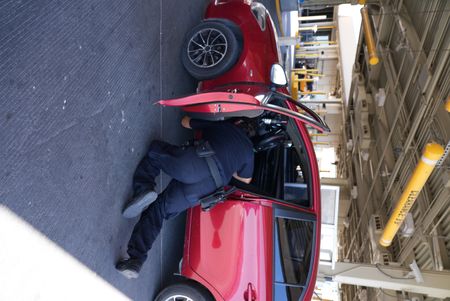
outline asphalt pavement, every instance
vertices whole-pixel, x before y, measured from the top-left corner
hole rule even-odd
[[[200,21],[207,0],[172,1],[138,0],[132,1],[110,0],[38,0],[0,0],[0,7],[0,191],[0,208],[5,208],[48,239],[119,291],[132,300],[152,300],[157,292],[171,281],[171,274],[176,271],[182,252],[184,232],[184,215],[165,224],[137,280],[127,280],[115,271],[114,264],[123,252],[136,220],[127,220],[121,217],[121,210],[130,194],[132,174],[152,139],[162,139],[174,143],[182,142],[191,134],[179,126],[181,114],[178,110],[155,105],[156,100],[180,96],[195,92],[196,82],[182,69],[179,52],[185,33]],[[34,246],[23,241],[26,255],[33,258]],[[161,177],[159,190],[167,183],[167,177]],[[20,274],[17,280],[9,276],[10,285],[22,279]],[[24,280],[23,291],[32,290]],[[37,287],[34,300],[40,300],[39,291]],[[2,258],[0,250],[0,262],[7,262],[9,258]],[[1,270],[6,275],[15,271]],[[2,230],[15,232],[15,228]]]

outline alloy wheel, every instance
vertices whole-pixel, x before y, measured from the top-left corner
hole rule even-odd
[[[224,34],[218,30],[213,28],[207,28],[199,31],[189,40],[187,51],[188,51],[188,57],[192,64],[200,68],[210,68],[216,65],[222,61],[225,56],[227,52],[228,45],[227,40]]]
[[[165,299],[164,301],[194,301],[194,300],[186,296],[182,295],[175,295],[171,296]]]

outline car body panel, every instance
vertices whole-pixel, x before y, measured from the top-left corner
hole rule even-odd
[[[241,93],[211,92],[196,94],[187,97],[158,101],[161,105],[182,107],[186,111],[191,112],[217,114],[222,113],[228,113],[250,111],[265,110],[281,114],[285,116],[290,117],[307,124],[312,127],[322,132],[330,130],[327,125],[311,110],[302,104],[294,100],[290,99],[295,105],[287,108],[278,106],[264,102],[264,95],[260,95],[263,99],[259,100],[252,96],[247,94]],[[296,105],[301,107],[305,112],[309,113],[312,117],[299,113]],[[280,95],[289,99],[288,95]],[[273,92],[268,92],[268,96]]]
[[[314,242],[315,243],[310,275],[309,284],[304,293],[302,300],[310,300],[314,292],[320,256],[321,218],[321,201],[320,178],[319,170],[313,144],[311,140],[307,129],[301,121],[295,121],[306,150],[307,156],[310,162],[311,175],[311,192],[313,201],[310,208],[304,208],[288,202],[271,199],[240,191],[236,192],[236,195],[233,195],[234,198],[257,201],[268,206],[280,205],[294,210],[312,214],[314,217],[317,225],[315,235],[316,238]],[[295,106],[291,104],[287,104],[290,106]]]
[[[310,208],[304,208],[282,200],[276,200],[239,190],[233,193],[226,202],[218,205],[209,212],[202,212],[199,206],[190,209],[187,224],[186,240],[182,274],[201,283],[210,290],[216,300],[243,300],[243,295],[247,289],[245,284],[252,283],[256,296],[256,300],[270,300],[273,292],[273,280],[266,275],[272,276],[273,272],[272,260],[273,260],[272,240],[273,232],[272,223],[273,213],[272,206],[280,206],[312,215],[316,223],[314,244],[309,283],[304,292],[302,300],[309,300],[313,294],[318,265],[320,248],[320,185],[319,172],[317,164],[311,164],[311,188],[313,201]],[[303,123],[296,121],[299,133],[303,138],[304,145],[310,162],[316,162],[315,152],[307,130]],[[261,277],[257,282],[252,274]]]
[[[218,1],[218,3],[212,2],[208,7],[205,14],[205,20],[212,19],[225,19],[231,21],[240,27],[244,41],[240,58],[234,67],[221,76],[211,80],[202,81],[201,90],[209,90],[222,85],[230,83],[230,79],[234,82],[245,82],[270,83],[270,68],[273,63],[279,61],[278,50],[274,34],[275,30],[274,26],[269,14],[266,15],[267,28],[262,31],[251,11],[250,7],[251,1]]]
[[[194,272],[200,277],[212,285],[223,300],[243,300],[249,289],[249,284],[251,284],[252,293],[257,295],[259,300],[267,300],[272,294],[272,234],[272,208],[258,203],[230,199],[208,212],[202,212],[198,206],[190,210],[190,237],[187,249],[189,253],[189,262],[182,266]]]

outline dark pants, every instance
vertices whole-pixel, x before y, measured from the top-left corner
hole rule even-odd
[[[147,259],[147,254],[160,231],[163,223],[163,219],[168,219],[189,208],[198,204],[199,199],[215,191],[216,187],[206,162],[203,158],[198,157],[193,147],[182,148],[162,141],[155,140],[151,144],[148,154],[144,157],[136,169],[133,181],[134,195],[138,195],[143,192],[154,189],[155,185],[155,179],[159,174],[161,170],[173,178],[164,191],[158,197],[142,214],[134,229],[128,245],[128,254],[133,258],[138,259],[143,262]]]

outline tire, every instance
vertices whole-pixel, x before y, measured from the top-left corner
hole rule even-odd
[[[214,301],[214,299],[207,290],[200,285],[194,282],[188,282],[182,283],[172,285],[167,287],[159,293],[155,300],[156,301]]]
[[[188,73],[198,80],[213,79],[223,74],[232,68],[239,58],[242,48],[242,39],[239,27],[231,22],[221,22],[217,20],[213,21],[204,21],[192,29],[187,35],[182,47],[181,58],[184,66]]]

